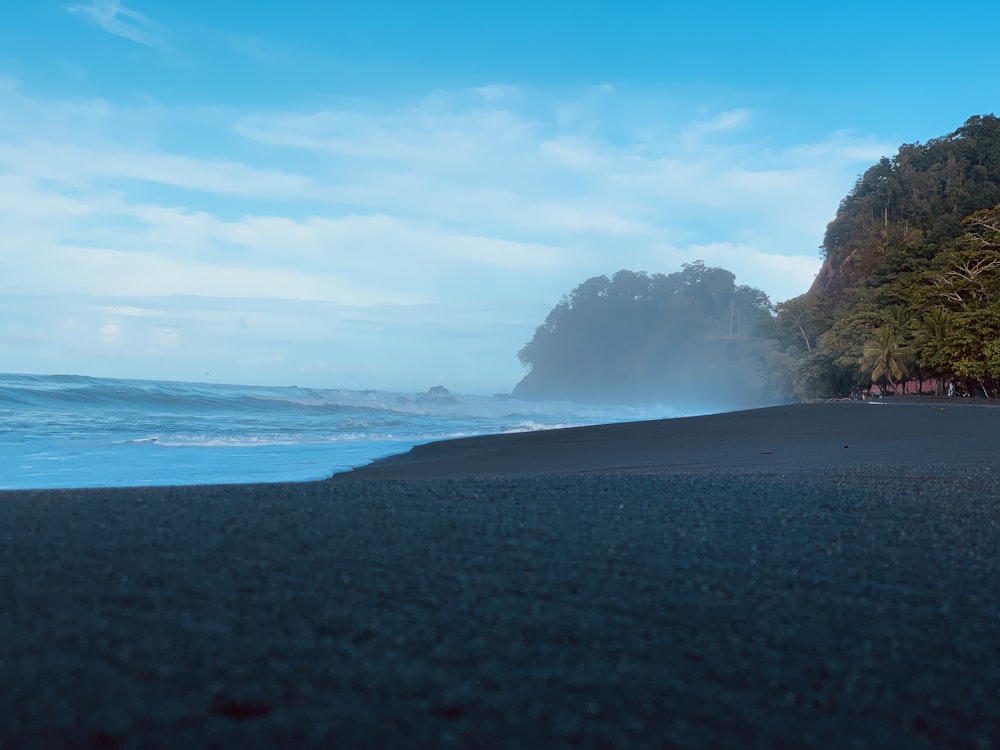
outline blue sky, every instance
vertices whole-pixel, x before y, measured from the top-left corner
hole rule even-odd
[[[0,14],[0,371],[410,390],[441,384],[462,392],[508,392],[524,373],[515,355],[559,298],[588,277],[624,268],[669,273],[696,259],[728,268],[778,302],[806,291],[820,264],[818,245],[838,203],[864,169],[905,142],[925,141],[958,128],[969,116],[997,111],[996,60],[988,32],[1000,23],[1000,6],[987,2],[950,12],[938,3],[516,2],[186,2],[182,0],[9,0]]]

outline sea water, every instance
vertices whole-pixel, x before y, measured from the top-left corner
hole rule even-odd
[[[20,489],[318,480],[430,441],[460,437],[677,416],[669,407],[601,407],[561,402],[528,402],[502,396],[491,397],[440,392],[417,393],[124,380],[78,376],[0,374],[0,489]]]

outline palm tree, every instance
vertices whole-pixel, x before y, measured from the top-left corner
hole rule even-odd
[[[940,346],[945,340],[951,324],[951,314],[944,308],[939,306],[932,309],[919,323],[916,330],[915,347],[915,354],[921,370],[937,379],[936,395],[943,396],[945,392],[945,378],[953,376],[946,363],[941,361],[941,357],[938,352]]]
[[[903,366],[903,373],[896,381],[904,381],[900,384],[905,385],[905,381],[909,380],[910,370],[909,364],[913,364],[913,358],[911,349],[918,324],[916,317],[908,307],[901,305],[895,304],[883,308],[880,314],[884,322],[884,326],[895,340],[899,350],[906,353],[906,363],[900,362]]]
[[[934,308],[927,314],[922,322],[921,330],[929,339],[939,339],[944,337],[947,333],[951,318],[951,314],[944,308],[939,306]]]
[[[874,332],[874,338],[865,343],[860,363],[863,372],[870,373],[871,382],[883,384],[887,381],[894,392],[897,384],[908,374],[909,349],[901,343],[899,335],[889,326],[883,326]]]
[[[899,337],[904,337],[914,329],[916,321],[912,312],[907,308],[901,305],[891,305],[886,307],[881,311],[881,315],[884,320],[886,325],[893,334]]]

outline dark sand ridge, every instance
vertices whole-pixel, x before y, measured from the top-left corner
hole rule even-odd
[[[839,402],[739,411],[688,419],[662,420],[450,440],[419,446],[405,454],[389,457],[339,477],[364,479],[525,476],[559,473],[712,471],[719,470],[827,469],[837,467],[899,465],[924,466],[941,462],[1000,467],[1000,453],[994,436],[1000,428],[1000,416],[984,401],[957,400],[947,401],[893,403],[871,402]],[[891,407],[889,416],[881,411]]]
[[[425,447],[323,483],[0,493],[0,747],[559,747],[1000,747],[1000,506],[993,476],[1000,470],[1000,411],[958,401],[944,405],[807,405],[682,420],[457,441]]]

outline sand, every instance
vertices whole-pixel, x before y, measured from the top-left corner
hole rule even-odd
[[[428,446],[321,483],[0,493],[0,748],[310,747],[1000,747],[1000,506],[995,477],[1000,470],[1000,410],[958,400],[949,403],[803,405],[698,418],[453,441]]]

